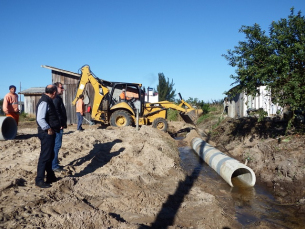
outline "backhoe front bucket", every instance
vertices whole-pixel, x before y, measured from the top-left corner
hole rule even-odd
[[[194,110],[188,112],[187,113],[183,112],[181,112],[179,113],[181,117],[185,122],[190,124],[195,125],[195,123],[197,119],[196,111]]]
[[[192,110],[186,113],[185,112],[181,112],[179,113],[182,118],[185,122],[190,124],[195,125],[196,122],[199,116],[203,113],[202,109],[198,109],[196,110]]]

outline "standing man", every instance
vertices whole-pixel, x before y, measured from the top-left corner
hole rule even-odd
[[[5,95],[3,102],[3,110],[6,116],[14,118],[18,126],[19,118],[18,100],[18,95],[14,92],[16,92],[16,88],[14,85],[10,85],[12,86],[9,86],[9,93]]]
[[[38,137],[41,142],[41,150],[38,162],[37,169],[37,175],[35,181],[35,185],[41,188],[48,188],[52,186],[49,184],[56,181],[56,177],[52,168],[52,161],[54,157],[55,132],[59,132],[61,127],[60,123],[53,101],[57,93],[57,89],[55,85],[48,85],[45,89],[45,94],[42,95],[36,107],[36,121],[38,125]],[[44,182],[45,173],[46,171],[46,182]]]
[[[223,114],[224,112],[227,116],[228,114],[228,108],[229,104],[228,97],[225,97],[224,100],[223,105],[224,103],[224,109]]]
[[[59,166],[58,154],[60,149],[62,145],[63,129],[68,127],[67,126],[67,119],[66,110],[62,100],[61,96],[63,93],[64,88],[60,82],[57,82],[53,84],[57,87],[57,94],[53,101],[60,123],[61,126],[60,131],[55,133],[56,137],[55,136],[54,156],[54,158],[52,162],[52,169],[54,172],[58,172],[65,171],[61,166]]]
[[[84,100],[84,96],[85,95],[81,94],[80,93],[79,98],[76,104],[76,112],[78,120],[77,129],[77,130],[81,131],[85,130],[82,127],[83,117],[85,110],[85,106],[83,100]]]

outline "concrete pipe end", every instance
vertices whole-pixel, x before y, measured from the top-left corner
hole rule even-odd
[[[236,185],[233,185],[238,183],[240,186],[240,182],[244,185],[251,187],[253,187],[254,186],[256,182],[256,178],[255,174],[252,169],[248,168],[240,168],[234,171],[234,172],[231,177],[231,184],[229,184],[233,187]]]
[[[17,134],[17,124],[15,120],[11,117],[9,117],[3,116],[5,117],[0,117],[0,140],[11,140],[15,138]]]

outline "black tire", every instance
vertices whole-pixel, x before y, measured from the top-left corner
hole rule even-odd
[[[127,111],[121,110],[117,110],[111,115],[110,120],[110,125],[113,126],[121,127],[126,126],[130,126],[132,124],[132,120],[131,116]]]
[[[163,118],[157,118],[153,121],[152,125],[153,127],[165,132],[167,132],[168,126],[168,122]]]

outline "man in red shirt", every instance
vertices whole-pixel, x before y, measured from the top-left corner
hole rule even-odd
[[[14,92],[16,92],[16,88],[14,85],[10,85],[9,88],[10,92],[9,93],[5,95],[3,102],[3,110],[6,116],[14,118],[18,126],[19,116],[18,99],[18,95]]]

